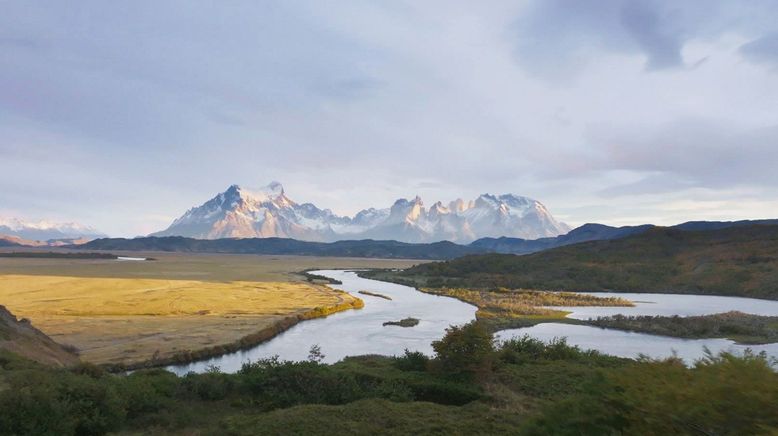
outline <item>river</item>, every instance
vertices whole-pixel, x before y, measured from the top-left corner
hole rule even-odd
[[[399,355],[406,349],[432,354],[431,342],[441,338],[449,325],[460,325],[475,319],[476,307],[452,298],[426,294],[406,286],[358,277],[354,271],[326,270],[312,273],[343,281],[343,285],[330,285],[363,298],[365,305],[364,309],[341,312],[326,317],[302,322],[268,341],[250,349],[184,365],[172,366],[167,369],[182,375],[190,371],[203,372],[211,365],[218,366],[223,372],[236,372],[243,363],[277,355],[283,360],[306,360],[311,345],[318,345],[325,356],[324,362],[333,363],[347,356],[368,354]],[[569,344],[624,357],[635,357],[640,353],[655,357],[665,357],[675,353],[689,362],[704,355],[703,346],[714,352],[725,350],[740,352],[745,348],[725,339],[690,340],[585,326],[554,323],[546,323],[527,328],[505,330],[498,333],[500,339],[527,334],[546,341],[558,337],[566,337]],[[637,305],[631,308],[595,307],[571,307],[571,317],[582,319],[619,313],[627,315],[699,315],[738,310],[748,313],[771,315],[778,314],[778,302],[748,298],[661,294],[627,294],[595,293],[595,295],[618,295],[634,301]],[[385,321],[397,321],[407,317],[421,320],[415,327],[382,326]],[[756,351],[763,351],[778,357],[778,343],[749,347]],[[359,294],[360,289],[388,296],[393,300]]]

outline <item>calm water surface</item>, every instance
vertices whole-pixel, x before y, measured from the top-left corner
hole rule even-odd
[[[448,326],[463,324],[475,319],[476,307],[451,298],[425,294],[406,286],[360,278],[354,272],[335,270],[313,271],[313,273],[342,281],[343,285],[329,285],[335,288],[347,291],[362,299],[366,303],[363,309],[340,312],[327,317],[302,322],[268,341],[248,350],[229,354],[204,361],[168,368],[179,374],[191,371],[202,372],[210,365],[219,366],[223,372],[236,372],[243,363],[277,355],[283,360],[305,360],[312,345],[319,345],[325,357],[324,362],[332,363],[350,355],[378,354],[387,355],[400,355],[406,349],[432,354],[431,342],[442,338]],[[414,327],[383,326],[382,322],[399,320],[410,316],[421,321]],[[361,289],[392,297],[392,301],[381,298],[358,294]]]
[[[358,310],[350,310],[319,319],[304,321],[272,339],[251,349],[185,365],[168,367],[175,373],[184,374],[190,371],[201,372],[211,365],[219,366],[223,372],[236,372],[243,363],[277,355],[283,360],[303,360],[307,358],[310,347],[315,344],[319,345],[328,363],[336,362],[347,356],[368,354],[399,355],[406,349],[432,354],[431,342],[441,338],[447,326],[463,324],[475,319],[476,307],[451,298],[425,294],[406,286],[361,278],[351,271],[327,270],[313,273],[343,281],[342,285],[330,286],[350,292],[364,300],[365,308]],[[635,357],[642,353],[654,357],[666,357],[675,353],[689,362],[703,356],[703,346],[714,352],[725,350],[740,352],[745,348],[725,339],[688,340],[586,326],[547,323],[528,328],[503,330],[496,337],[503,339],[526,334],[547,341],[557,337],[566,337],[570,344],[622,357]],[[637,307],[581,307],[569,308],[572,318],[583,319],[616,314],[635,315],[701,315],[737,310],[748,313],[766,315],[778,315],[778,302],[744,298],[689,295],[618,293],[592,293],[601,296],[619,296],[634,301]],[[381,326],[383,322],[400,320],[407,317],[419,318],[420,323],[414,327]],[[778,343],[751,347],[755,351],[765,351],[774,356],[778,356]],[[391,297],[392,301],[356,293],[361,290],[371,291]]]

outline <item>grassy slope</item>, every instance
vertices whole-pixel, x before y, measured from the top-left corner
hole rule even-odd
[[[3,306],[0,306],[0,350],[13,352],[37,362],[54,366],[72,366],[80,361],[76,355],[51,339],[31,325],[28,320],[19,320]]]
[[[622,291],[709,294],[778,299],[778,226],[757,225],[746,227],[707,231],[682,231],[664,228],[656,228],[642,234],[624,239],[583,243],[525,256],[503,255],[498,254],[470,256],[446,262],[420,265],[400,273],[382,273],[383,277],[419,286],[487,288],[500,287],[575,291],[609,290]]]

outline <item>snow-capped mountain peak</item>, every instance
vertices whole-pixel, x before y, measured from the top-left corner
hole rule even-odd
[[[234,185],[203,204],[188,211],[167,229],[152,235],[159,236],[177,235],[208,239],[230,237],[285,237],[304,240],[329,241],[344,239],[391,239],[409,242],[424,242],[447,240],[464,243],[486,236],[509,236],[530,239],[559,235],[570,230],[565,224],[557,222],[542,204],[532,199],[511,194],[496,195],[484,194],[473,200],[456,199],[445,206],[440,200],[427,209],[419,195],[412,199],[398,199],[391,207],[383,209],[368,208],[351,217],[339,216],[328,209],[320,209],[312,203],[299,204],[288,198],[281,183],[274,182],[264,188],[253,190]]]
[[[13,217],[0,217],[0,234],[35,241],[45,241],[57,239],[91,239],[106,236],[94,228],[81,224],[72,222],[60,223],[46,220],[34,221],[27,221]]]

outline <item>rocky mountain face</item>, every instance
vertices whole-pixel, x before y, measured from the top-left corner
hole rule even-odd
[[[17,218],[0,217],[0,235],[23,240],[44,243],[38,245],[59,245],[73,243],[80,240],[89,240],[107,236],[93,228],[76,223],[57,223],[46,221],[31,222],[22,220]]]
[[[570,231],[568,226],[555,220],[545,206],[536,200],[511,194],[497,196],[485,194],[472,201],[456,200],[445,205],[440,201],[427,208],[419,196],[411,200],[399,199],[389,208],[381,209],[369,208],[361,211],[352,217],[338,216],[328,209],[321,209],[310,203],[298,204],[289,198],[280,184],[275,182],[258,191],[250,191],[235,184],[202,205],[191,209],[172,223],[170,227],[149,236],[182,236],[203,239],[267,237],[279,237],[310,241],[332,241],[348,239],[375,239],[422,243],[446,240],[465,244],[479,238],[507,236],[528,239],[556,236]]]

